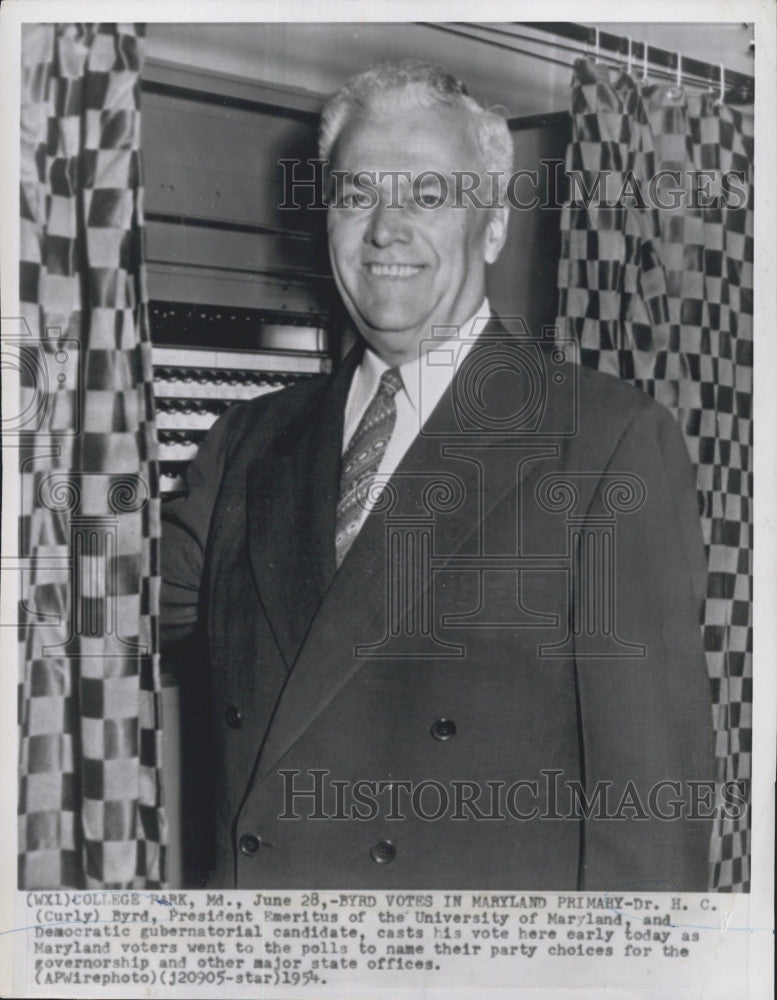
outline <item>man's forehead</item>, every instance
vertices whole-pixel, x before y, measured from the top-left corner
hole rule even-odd
[[[393,109],[357,111],[346,121],[333,150],[332,167],[350,172],[363,169],[378,170],[413,170],[436,169],[447,172],[451,170],[479,170],[482,165],[471,120],[460,111],[445,105],[430,107],[405,107],[399,104]]]

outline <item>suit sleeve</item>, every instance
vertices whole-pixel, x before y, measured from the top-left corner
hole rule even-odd
[[[642,648],[640,655],[594,659],[578,658],[576,665],[586,786],[591,790],[599,781],[611,782],[615,817],[585,821],[581,888],[624,888],[631,883],[634,891],[706,891],[709,886],[709,847],[712,805],[704,788],[714,788],[715,769],[710,687],[702,641],[701,613],[706,587],[706,567],[694,473],[681,432],[667,410],[654,404],[641,410],[625,430],[613,454],[591,512],[601,505],[604,480],[622,474],[639,477],[645,489],[644,502],[634,511],[615,515],[615,627],[619,639]],[[628,805],[616,809],[630,790],[645,807],[645,817]]]
[[[162,577],[160,619],[162,648],[166,651],[172,645],[193,637],[198,627],[200,596],[200,586],[210,522],[221,479],[230,432],[239,407],[233,406],[213,425],[187,470],[184,496],[163,504],[161,554]]]
[[[688,573],[692,596],[698,608],[699,621],[701,625],[707,586],[707,560],[705,554],[699,510],[696,473],[688,455],[687,448],[680,429],[672,417],[665,417],[660,427],[660,448],[662,456],[662,466],[666,476],[671,496],[671,507],[674,514],[675,528],[682,547],[681,557]]]

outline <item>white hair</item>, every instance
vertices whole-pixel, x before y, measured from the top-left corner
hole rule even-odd
[[[493,110],[484,108],[468,94],[466,86],[442,66],[412,60],[384,61],[349,79],[340,90],[330,97],[323,108],[319,139],[319,157],[328,160],[347,121],[356,113],[388,111],[396,112],[397,106],[412,107],[432,107],[436,104],[446,105],[459,111],[472,128],[484,170],[498,173],[500,194],[504,193],[513,168],[513,144],[505,118]]]

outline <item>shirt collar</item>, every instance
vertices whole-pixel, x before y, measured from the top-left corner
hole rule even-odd
[[[442,333],[423,342],[418,356],[400,366],[404,392],[413,410],[418,414],[422,409],[428,414],[441,397],[452,380],[455,371],[492,317],[488,298],[484,297],[481,307],[457,330],[451,326],[449,336]],[[364,401],[369,401],[376,392],[381,376],[390,366],[377,355],[371,348],[367,346],[358,371],[358,400],[354,400],[357,407]],[[458,351],[453,350],[457,344],[461,345]]]

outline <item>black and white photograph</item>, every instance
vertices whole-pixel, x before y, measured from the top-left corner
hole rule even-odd
[[[20,996],[450,997],[606,995],[661,1000],[771,997],[774,754],[775,364],[774,7],[751,0],[679,10],[550,5],[542,22],[518,22],[506,4],[486,6],[479,21],[457,4],[339,5],[61,3],[4,7],[2,52],[15,62],[13,99],[4,98],[2,345],[4,780],[8,821],[2,873],[9,991]]]

